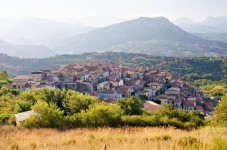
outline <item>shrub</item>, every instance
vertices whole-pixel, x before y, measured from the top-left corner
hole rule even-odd
[[[227,126],[227,96],[223,96],[225,97],[222,97],[220,103],[215,107],[214,114],[215,121],[220,125]]]
[[[62,127],[63,119],[63,114],[64,112],[59,109],[56,105],[52,103],[48,105],[47,103],[42,101],[39,101],[32,107],[35,112],[37,112],[37,115],[34,115],[32,116],[27,120],[23,122],[22,122],[21,126],[28,127],[28,128],[37,127],[45,127],[49,128]]]
[[[100,103],[96,103],[92,105],[90,105],[88,110],[84,111],[83,111],[79,114],[78,114],[82,121],[82,124],[85,126],[91,126],[95,127],[102,126],[117,126],[120,122],[120,109],[117,105],[105,103],[106,102],[102,102]]]
[[[124,98],[120,100],[117,101],[117,105],[119,105],[122,111],[122,114],[127,115],[140,115],[142,113],[141,106],[141,101],[134,97],[129,97],[131,98]]]
[[[5,80],[0,80],[0,84],[6,84],[9,83]]]
[[[122,125],[131,126],[145,126],[146,124],[142,117],[143,116],[136,115],[132,115],[134,116],[123,116],[121,117],[122,121]]]

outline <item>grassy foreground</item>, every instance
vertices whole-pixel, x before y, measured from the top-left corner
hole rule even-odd
[[[105,149],[105,144],[107,150],[129,150],[146,149],[163,150],[174,149],[178,150],[185,149],[202,149],[200,150],[209,149],[223,150],[227,149],[227,128],[216,127],[205,127],[200,129],[189,131],[182,130],[171,128],[161,128],[143,127],[134,128],[130,127],[124,128],[81,128],[70,130],[66,130],[62,131],[54,129],[18,129],[14,127],[0,127],[0,150],[12,149],[16,149],[27,150],[34,149],[69,150],[73,150],[77,149],[82,150],[100,150]]]

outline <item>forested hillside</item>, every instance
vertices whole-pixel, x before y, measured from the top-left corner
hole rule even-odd
[[[191,58],[181,57],[183,58],[175,57],[160,57],[149,55],[144,54],[112,52],[107,52],[103,53],[89,53],[70,55],[61,55],[45,59],[21,59],[4,55],[0,55],[0,70],[7,70],[11,76],[14,75],[24,74],[42,69],[50,68],[57,68],[65,64],[73,64],[89,62],[107,63],[116,64],[121,64],[126,66],[135,67],[141,66],[152,67],[159,67],[163,70],[169,71],[173,73],[174,75],[178,75],[188,80],[208,79],[213,81],[217,80],[221,80],[226,78],[227,66],[227,58],[217,58],[199,57]]]

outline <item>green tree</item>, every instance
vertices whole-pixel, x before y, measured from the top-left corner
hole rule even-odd
[[[63,116],[64,112],[59,109],[54,103],[51,103],[49,104],[43,101],[39,101],[31,108],[38,114],[31,117],[31,118],[22,123],[22,126],[27,127],[31,127],[29,128],[36,127],[44,127],[51,128],[62,127],[63,123]]]
[[[220,103],[215,107],[214,113],[214,117],[217,123],[222,125],[227,126],[227,96],[223,96],[221,99]]]
[[[9,76],[8,72],[4,70],[2,71],[0,71],[0,80],[8,80]]]
[[[139,98],[142,100],[148,100],[148,96],[146,95],[139,95]]]
[[[92,97],[89,95],[85,95],[82,93],[77,92],[69,90],[66,94],[64,99],[63,100],[63,106],[66,111],[67,114],[71,114],[78,113],[82,110],[84,110],[88,109],[90,105],[98,102],[98,100],[97,99]]]
[[[80,115],[82,122],[84,126],[92,126],[96,127],[101,126],[117,126],[120,122],[121,118],[120,117],[120,110],[119,106],[115,105],[116,104],[111,104],[103,102],[99,102],[101,103],[96,103],[92,105],[90,105],[88,110],[84,111],[81,112]]]
[[[131,98],[125,98],[117,101],[117,103],[120,107],[122,111],[122,114],[127,115],[138,115],[142,113],[141,106],[141,101],[134,97],[129,97]]]

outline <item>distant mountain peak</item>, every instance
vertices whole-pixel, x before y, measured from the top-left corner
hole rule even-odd
[[[71,37],[60,43],[58,47],[56,47],[57,52],[60,53],[66,50],[70,53],[96,52],[107,51],[107,50],[131,52],[133,51],[138,52],[161,54],[168,55],[165,51],[169,51],[169,55],[188,55],[188,53],[195,55],[190,51],[196,44],[201,45],[207,42],[203,39],[188,33],[183,30],[171,22],[167,18],[163,17],[157,17],[153,18],[145,17],[141,17],[136,19],[135,19],[116,24],[102,28],[97,29],[87,33]],[[200,53],[203,54],[204,52],[202,48],[198,47],[201,49]]]
[[[140,17],[134,20],[147,21],[161,21],[170,22],[169,19],[162,16],[158,17],[153,17],[155,18],[146,17]]]
[[[178,18],[172,22],[176,23],[174,24],[193,24],[197,23],[193,20],[188,18],[182,17],[180,18]]]

